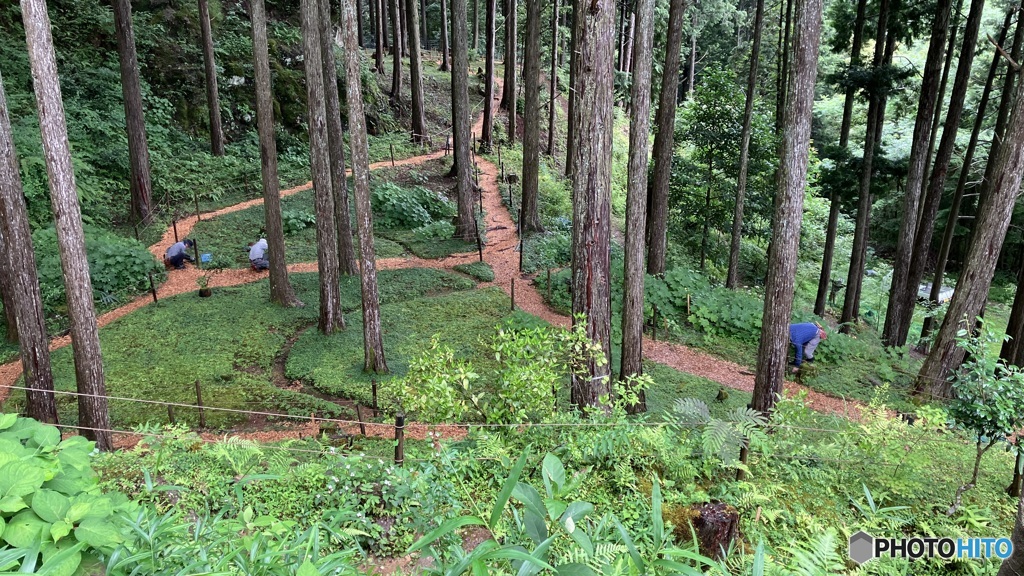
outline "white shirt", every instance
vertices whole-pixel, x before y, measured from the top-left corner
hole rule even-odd
[[[249,253],[249,257],[250,261],[261,259],[263,259],[268,248],[267,240],[261,239],[252,246]]]

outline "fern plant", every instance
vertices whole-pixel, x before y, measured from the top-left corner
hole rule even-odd
[[[752,409],[738,407],[726,413],[725,418],[717,418],[712,416],[708,407],[703,401],[695,398],[684,398],[677,400],[670,415],[671,424],[684,437],[695,444],[706,472],[712,472],[717,469],[742,467],[738,460],[738,452],[745,444],[753,448],[759,448],[765,445],[768,439],[763,429],[767,422],[763,415]]]

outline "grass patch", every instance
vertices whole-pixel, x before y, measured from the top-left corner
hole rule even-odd
[[[473,263],[457,265],[453,267],[454,270],[470,276],[482,282],[491,282],[495,280],[494,272],[490,265],[485,262],[473,262]]]

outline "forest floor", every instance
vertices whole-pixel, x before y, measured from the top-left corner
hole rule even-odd
[[[519,240],[513,220],[502,200],[498,184],[498,167],[478,155],[475,162],[479,169],[479,188],[485,213],[486,242],[483,247],[483,259],[494,270],[494,281],[481,283],[480,288],[496,286],[514,298],[514,306],[557,326],[569,326],[570,318],[551,309],[533,282],[535,276],[519,273]],[[754,373],[748,368],[680,344],[655,340],[645,335],[643,342],[644,357],[682,372],[707,379],[729,388],[749,392],[754,389]],[[210,288],[233,286],[259,281],[267,277],[267,273],[243,269],[204,270],[191,265],[183,270],[171,270],[167,280],[156,291],[160,299],[195,291],[199,276],[208,275]],[[785,382],[785,394],[790,395],[806,393],[805,402],[812,410],[856,420],[860,417],[861,403],[824,394],[793,382]],[[477,262],[480,255],[476,251],[435,259],[408,257],[378,259],[377,270],[429,268],[451,271],[455,266]],[[260,198],[247,201],[177,221],[177,236],[186,237],[200,220],[207,220],[263,204]],[[269,441],[314,435],[318,433],[318,424],[311,419],[309,423],[282,430],[253,432],[238,435],[252,440]],[[407,424],[407,433],[411,438],[422,439],[431,431],[444,437],[462,437],[466,432],[464,427]],[[98,325],[102,327],[152,303],[152,297],[148,294],[98,317]],[[16,361],[0,365],[0,401],[5,400],[21,373],[21,363]],[[430,153],[394,162],[394,166],[415,166],[446,156],[443,148]],[[175,231],[169,227],[160,241],[148,248],[159,261],[166,247],[175,241]],[[366,434],[373,436],[390,436],[395,428],[391,425],[366,424]],[[289,273],[317,272],[316,261],[288,265]],[[50,351],[65,347],[71,343],[70,336],[65,335],[51,340]],[[281,191],[282,198],[312,188],[310,183]],[[392,161],[371,164],[371,170],[392,167]],[[480,133],[483,120],[482,115],[473,127],[473,133]],[[495,109],[501,93],[499,77],[495,98]],[[133,444],[123,441],[118,444]]]

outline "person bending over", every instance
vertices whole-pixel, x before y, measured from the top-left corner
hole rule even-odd
[[[823,328],[819,325],[815,323],[799,323],[790,325],[790,341],[795,349],[794,373],[799,372],[805,356],[808,362],[812,362],[815,350],[821,340],[825,339],[827,336]]]
[[[266,257],[266,253],[268,248],[268,244],[266,239],[262,238],[250,247],[249,258],[252,268],[257,271],[269,269],[269,261]]]
[[[176,269],[185,269],[184,261],[194,262],[194,258],[188,253],[188,249],[193,248],[194,242],[189,239],[185,239],[174,244],[166,251],[165,258],[165,266],[172,266]]]

